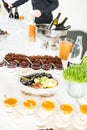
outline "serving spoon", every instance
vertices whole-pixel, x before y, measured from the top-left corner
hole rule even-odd
[[[4,58],[4,61],[8,64],[10,63]]]
[[[29,58],[27,56],[26,59],[29,60],[27,61],[31,63],[32,66],[33,64]]]

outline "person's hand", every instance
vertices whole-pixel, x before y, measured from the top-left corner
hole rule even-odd
[[[39,18],[41,15],[41,11],[39,10],[33,10],[33,16],[37,18]]]
[[[13,6],[14,5],[10,4],[9,3],[8,8],[12,8]]]

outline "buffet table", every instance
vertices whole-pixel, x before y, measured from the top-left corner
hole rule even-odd
[[[21,102],[26,99],[31,97],[37,100],[37,102],[44,99],[41,97],[37,97],[33,96],[29,97],[25,95],[24,96],[21,92],[19,81],[19,76],[21,73],[19,68],[17,68],[17,70],[13,72],[9,72],[6,66],[0,72],[0,120],[0,130],[7,130],[5,129],[12,130],[26,130],[24,129],[36,130],[40,128],[37,128],[34,118],[32,114],[27,114],[26,116],[20,115],[16,115],[15,117],[13,113],[10,113],[5,110],[3,102],[5,98],[4,95],[5,95],[8,97],[14,97],[18,99],[20,107]],[[10,19],[6,16],[3,16],[1,13],[0,15],[0,28],[1,28],[8,31],[8,35],[6,36],[0,36],[0,60],[2,60],[7,53],[12,53],[30,55],[28,56],[35,55],[47,55],[58,56],[58,50],[54,51],[50,49],[52,48],[46,49],[42,49],[41,46],[42,42],[41,40],[37,38],[35,43],[31,42],[29,42],[28,31],[28,27],[29,23],[27,23],[24,19],[23,21],[19,20]],[[57,92],[56,92],[54,96],[50,97],[46,97],[46,99],[52,99],[55,103],[56,99],[61,102],[63,102],[70,103],[74,105],[74,107],[78,109],[78,104],[75,99],[76,98],[71,97],[67,92],[67,83],[64,81],[62,73],[62,70],[51,70],[47,72],[49,73],[53,73],[59,83],[59,87]],[[52,116],[43,128],[52,128],[55,130],[57,130],[54,119],[54,115],[52,115]],[[87,90],[85,92],[85,96],[82,98],[78,100],[82,102],[84,101],[87,101]],[[29,68],[30,69],[26,72],[21,74],[27,75],[27,74],[36,72],[36,71],[33,70]],[[63,64],[65,68],[66,66],[66,62],[63,61]],[[74,128],[72,127],[68,127],[67,130],[69,129],[70,130]],[[38,70],[37,72],[42,72],[44,70]]]

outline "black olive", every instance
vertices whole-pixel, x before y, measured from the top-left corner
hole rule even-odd
[[[29,83],[27,81],[21,80],[20,81],[23,85],[27,85]]]
[[[32,85],[34,82],[34,80],[30,80],[29,82],[28,80],[28,85]]]

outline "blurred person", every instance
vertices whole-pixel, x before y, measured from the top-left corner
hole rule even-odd
[[[32,5],[33,9],[33,12],[32,13],[35,18],[35,21],[33,21],[37,24],[44,23],[50,23],[53,19],[52,11],[56,9],[59,5],[59,4],[58,0],[31,0]],[[18,1],[13,2],[15,3],[9,4],[9,8],[12,8],[17,7],[24,4],[25,3],[29,1],[30,0],[16,0]]]

